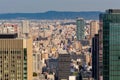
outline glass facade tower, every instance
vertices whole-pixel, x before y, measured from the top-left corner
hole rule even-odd
[[[100,22],[102,23],[103,33],[103,80],[120,80],[120,10],[114,9],[110,9],[105,12],[107,13],[100,14]]]
[[[83,18],[78,18],[76,23],[77,27],[77,34],[76,32],[77,36],[77,40],[84,40],[85,36],[84,32],[85,34],[85,22]]]

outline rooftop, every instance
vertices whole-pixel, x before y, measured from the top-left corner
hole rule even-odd
[[[108,13],[120,13],[120,9],[109,9],[105,11]]]
[[[17,38],[18,34],[16,33],[12,33],[14,34],[0,34],[0,39],[6,39],[13,38]]]

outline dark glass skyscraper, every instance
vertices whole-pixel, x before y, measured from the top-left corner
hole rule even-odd
[[[101,28],[103,28],[102,32],[103,30],[103,80],[120,80],[120,10],[116,9],[110,9],[105,12],[107,13],[100,14],[100,22],[101,22],[103,27]]]
[[[100,35],[96,34],[95,35],[92,39],[92,76],[95,80],[99,80],[99,36]]]

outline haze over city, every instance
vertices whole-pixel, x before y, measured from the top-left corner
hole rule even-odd
[[[120,0],[114,0],[116,1],[112,0],[0,0],[0,13],[34,13],[41,12],[52,11],[50,10],[55,11],[103,11],[110,8],[118,8],[120,7],[119,2],[120,4]]]

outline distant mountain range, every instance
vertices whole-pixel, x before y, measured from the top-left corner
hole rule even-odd
[[[8,19],[6,20],[11,19],[53,19],[51,20],[56,19],[76,19],[76,17],[81,17],[85,19],[86,19],[90,20],[88,19],[98,20],[99,18],[99,14],[103,12],[97,11],[93,11],[79,12],[64,12],[60,11],[62,12],[58,11],[47,11],[49,12],[41,13],[14,13],[0,14],[0,19]]]

